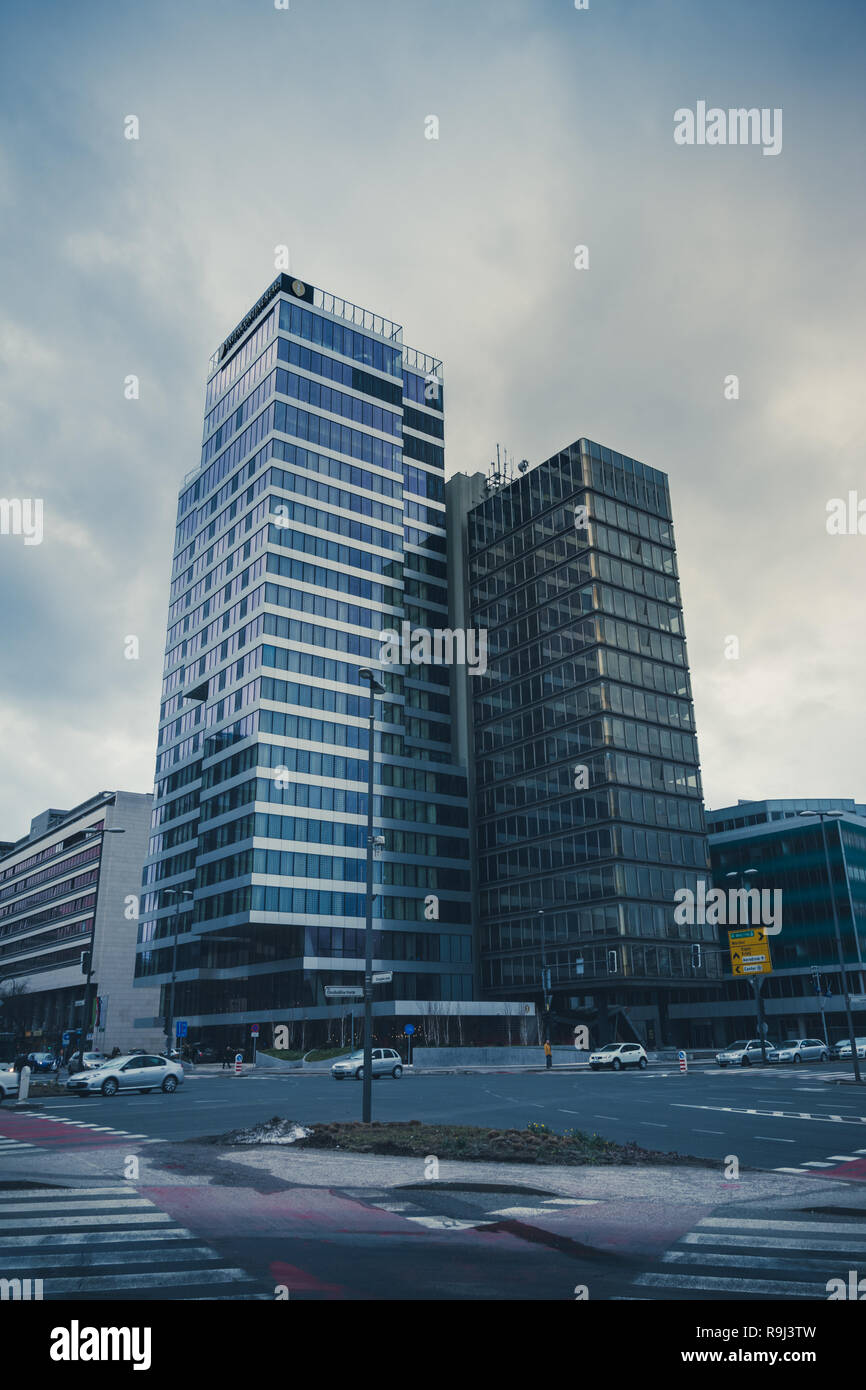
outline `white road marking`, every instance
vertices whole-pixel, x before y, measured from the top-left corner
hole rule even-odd
[[[65,1216],[58,1221],[56,1217],[48,1217],[16,1219],[11,1225],[16,1229],[34,1229],[59,1225],[65,1228],[73,1227],[102,1226],[129,1224],[155,1224],[171,1221],[167,1215],[158,1211],[137,1213],[100,1215],[96,1210],[87,1215],[75,1216]]]

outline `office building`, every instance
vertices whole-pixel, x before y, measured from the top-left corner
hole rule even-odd
[[[545,1000],[554,1036],[561,1040],[580,1022],[588,1026],[591,1045],[636,1037],[650,1047],[688,1042],[688,1026],[676,1014],[677,1001],[709,991],[720,970],[713,929],[700,923],[679,925],[674,917],[675,894],[709,875],[695,726],[668,483],[665,473],[582,438],[520,477],[459,478],[448,485],[453,530],[465,532],[464,621],[468,627],[487,630],[488,670],[463,681],[472,721],[474,830],[482,997]]]
[[[840,812],[839,817],[824,821],[836,908],[857,1036],[866,1034],[866,805],[844,798],[740,801],[735,805],[706,812],[714,886],[723,890],[731,887],[778,895],[779,919],[768,939],[772,970],[763,983],[764,1010],[770,1038],[813,1036],[833,1042],[848,1036],[828,876],[819,818],[802,812]],[[717,931],[724,982],[716,998],[691,1004],[692,1027],[715,1045],[755,1033],[755,1003],[749,984],[731,975],[727,924],[719,924]]]
[[[439,360],[403,345],[400,325],[296,279],[280,274],[214,354],[208,375],[201,460],[180,489],[172,571],[150,847],[145,869],[137,973],[142,985],[159,985],[164,1013],[176,972],[175,1017],[186,1021],[189,1037],[241,1044],[253,1025],[290,1024],[298,1044],[320,1038],[350,1007],[325,991],[361,986],[364,949],[368,687],[359,672],[371,667],[387,687],[376,707],[375,834],[383,840],[375,863],[374,968],[394,978],[376,987],[376,1014],[393,1034],[400,1019],[474,998],[466,766],[455,760],[449,669],[384,658],[382,633],[444,626],[447,615],[443,393]]]
[[[161,1029],[137,1024],[138,1014],[153,1015],[158,1005],[158,992],[153,988],[133,989],[141,871],[148,844],[151,794],[103,791],[70,810],[49,809],[34,818],[26,837],[0,845],[0,999],[0,1033],[15,1034],[28,1051],[46,1051],[76,1044],[83,1020],[86,977],[81,962],[92,951],[92,1046],[98,1050],[162,1046]]]

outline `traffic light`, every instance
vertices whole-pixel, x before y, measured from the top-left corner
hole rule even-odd
[[[90,973],[90,951],[81,951],[81,973],[86,976]]]
[[[692,966],[695,971],[701,970],[702,960],[702,948],[700,943],[693,943],[692,948]]]

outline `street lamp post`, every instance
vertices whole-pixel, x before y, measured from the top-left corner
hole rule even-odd
[[[172,1046],[172,1033],[174,1025],[175,987],[176,980],[179,915],[182,897],[194,897],[192,890],[173,887],[165,890],[165,897],[174,897],[175,903],[173,918],[173,936],[172,967],[168,1008],[166,1012],[165,1020],[166,1052],[170,1057]]]
[[[762,1055],[762,1064],[766,1064],[766,1023],[764,1014],[762,993],[764,981],[764,975],[750,976],[749,983],[755,995],[759,1031]],[[758,873],[757,869],[748,869],[740,871],[730,871],[724,876],[738,880],[740,887],[749,891],[746,886],[747,877]]]
[[[544,1014],[544,1042],[550,1042],[550,1010],[551,1002],[550,979],[547,962],[546,945],[546,925],[544,908],[537,912],[541,930],[541,960],[542,968],[541,977]]]
[[[95,951],[98,899],[102,868],[102,852],[100,852],[93,912],[93,925],[88,956],[81,1032],[79,1038],[79,1052],[83,1054],[86,1046],[89,1017],[92,1007],[92,981]],[[107,834],[124,834],[125,830],[119,827],[89,827],[84,832],[84,839],[90,839]],[[96,1040],[94,1031],[94,1046]]]
[[[373,827],[374,803],[375,741],[375,695],[385,693],[385,687],[380,683],[370,668],[360,668],[359,677],[369,685],[369,722],[368,747],[366,874],[365,917],[365,964],[363,993],[364,1007],[364,1053],[362,1083],[362,1122],[371,1123],[372,1081],[372,935],[374,842]]]
[[[831,868],[825,824],[826,819],[840,820],[843,813],[839,811],[800,811],[799,815],[805,817],[816,816],[820,821],[822,841],[832,912],[836,945],[841,979],[841,986],[845,1003],[846,1020],[851,1047],[855,1081],[858,1085],[862,1081],[851,1007],[847,973]],[[842,849],[841,823],[839,827],[840,847]],[[854,928],[856,940],[856,923]]]

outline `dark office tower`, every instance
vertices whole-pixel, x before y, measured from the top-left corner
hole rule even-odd
[[[181,487],[173,564],[150,855],[146,865],[137,975],[163,985],[162,1009],[187,1022],[188,1036],[240,1043],[254,1021],[262,1025],[318,1021],[304,1036],[311,1043],[341,1007],[324,988],[361,985],[364,950],[368,688],[358,675],[365,666],[380,672],[387,692],[377,700],[375,830],[385,841],[375,865],[374,966],[394,979],[377,987],[377,1003],[470,999],[472,980],[466,773],[451,760],[448,670],[383,664],[381,633],[429,623],[446,611],[442,370],[436,360],[403,346],[398,324],[281,274],[211,359],[201,463]],[[173,1011],[168,1004],[176,943],[177,988]]]
[[[685,1041],[684,1003],[719,975],[718,954],[705,949],[716,939],[712,926],[677,924],[674,893],[709,877],[698,758],[667,478],[662,472],[582,439],[517,480],[494,490],[467,514],[469,624],[488,629],[489,671],[471,680],[482,985],[485,996],[543,999],[542,971],[549,970],[550,1016],[561,1036],[567,1022],[588,1024],[591,1044],[637,1036],[651,1046]]]

